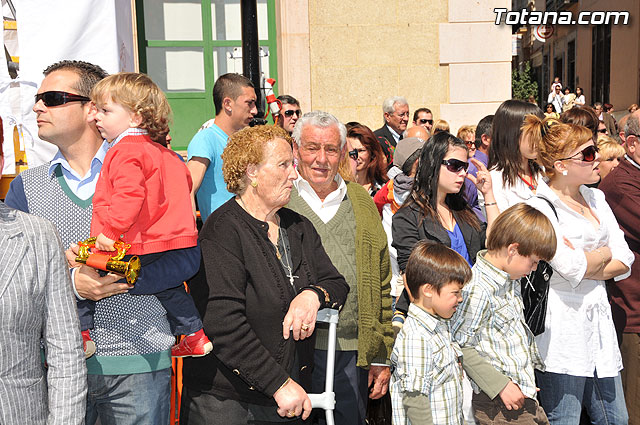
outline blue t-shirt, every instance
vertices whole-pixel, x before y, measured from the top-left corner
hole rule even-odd
[[[472,266],[467,248],[464,239],[463,235],[457,223],[456,222],[453,232],[448,230],[447,231],[451,240],[451,244],[450,248],[455,251],[459,254]]]
[[[222,161],[221,156],[227,144],[228,137],[226,133],[215,124],[202,130],[195,134],[188,146],[187,152],[189,161],[193,157],[200,157],[208,159],[210,163],[206,171],[199,189],[196,195],[201,216],[203,221],[216,209],[232,197],[233,195],[227,191],[227,187],[222,175]]]

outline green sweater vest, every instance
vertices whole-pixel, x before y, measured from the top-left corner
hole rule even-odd
[[[357,296],[356,255],[354,249],[347,249],[343,248],[355,246],[356,229],[353,225],[355,218],[351,201],[347,198],[342,202],[336,214],[329,222],[325,223],[320,219],[306,202],[295,191],[295,197],[292,193],[289,207],[308,218],[313,224],[321,238],[323,246],[333,264],[344,277],[350,288],[347,299],[340,313],[340,318],[337,328],[337,344],[336,349],[340,351],[356,351],[358,347],[358,328],[357,317],[358,313]],[[316,329],[316,348],[326,350],[328,337],[328,326],[319,325]]]
[[[344,229],[345,224],[352,224],[355,218],[355,226],[350,225],[349,236],[355,231],[355,236],[350,245],[339,245],[339,249],[346,252],[336,256],[347,260],[355,253],[355,266],[356,283],[355,293],[348,296],[347,303],[357,302],[350,310],[357,315],[357,347],[358,355],[357,366],[368,368],[371,363],[388,363],[393,343],[393,332],[391,326],[392,311],[391,306],[390,285],[391,273],[386,233],[383,228],[378,210],[366,190],[356,183],[347,182],[347,202],[344,201],[335,217],[326,225],[316,216],[294,188],[291,193],[291,199],[288,207],[310,219],[321,236],[325,249],[339,271],[344,274],[353,292],[352,278],[348,276],[349,271],[343,269],[334,259],[333,244],[343,240],[344,236],[327,239],[320,227],[326,227],[332,231],[329,226],[343,210],[343,214],[352,210],[351,217],[343,215],[344,223],[335,224]],[[345,307],[340,315],[339,328],[344,320],[348,330],[351,312]],[[343,339],[338,339],[342,350],[349,349],[349,337],[345,334]],[[326,344],[326,336],[318,334],[319,344]],[[314,219],[324,225],[319,227]],[[350,203],[352,208],[347,208],[346,203]]]

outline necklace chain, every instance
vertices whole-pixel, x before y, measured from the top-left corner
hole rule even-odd
[[[585,210],[583,205],[569,196],[562,195],[565,201],[570,200],[572,204],[580,209],[580,214],[584,216],[585,214]]]
[[[293,275],[291,262],[282,238],[282,234],[278,216],[276,214],[277,235],[277,239],[275,243],[269,238],[268,238],[271,243],[274,247],[276,251],[276,256],[285,270],[286,270],[285,274],[289,279],[291,285],[294,286],[294,278],[298,278],[298,276]],[[237,198],[247,213],[251,214],[248,209],[246,205],[239,195]],[[280,251],[279,246],[281,238],[283,241],[283,245],[284,255]]]

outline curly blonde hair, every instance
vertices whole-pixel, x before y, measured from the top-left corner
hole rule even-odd
[[[470,135],[472,136],[472,140],[475,139],[476,127],[475,125],[463,125],[458,129],[457,136],[455,136],[464,141],[465,137]]]
[[[138,127],[146,130],[153,141],[166,147],[166,137],[169,132],[169,124],[171,109],[164,93],[146,74],[122,72],[107,77],[98,82],[91,91],[91,98],[97,107],[101,107],[107,98],[141,116],[142,123]]]
[[[291,147],[293,142],[287,131],[278,126],[266,125],[261,126],[247,127],[235,133],[230,136],[227,145],[222,154],[223,166],[222,164],[223,177],[227,185],[228,191],[235,194],[240,195],[246,190],[247,184],[246,172],[248,166],[260,164],[264,159],[264,147],[267,143],[276,139],[284,139]]]

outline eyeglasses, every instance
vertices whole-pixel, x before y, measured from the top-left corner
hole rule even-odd
[[[475,142],[473,141],[464,141],[465,145],[469,148],[475,147]]]
[[[596,145],[591,145],[586,147],[586,148],[570,157],[560,159],[560,160],[579,159],[574,157],[578,156],[576,155],[582,154],[583,158],[582,157],[581,161],[586,162],[591,162],[595,161],[597,154],[599,150]]]
[[[418,120],[420,124],[425,125],[423,124],[429,123],[431,126],[433,123],[433,119],[420,119]]]
[[[606,134],[607,130],[608,129],[604,128],[602,129],[598,129],[597,132],[601,133]]]
[[[358,150],[356,149],[349,151],[348,154],[351,159],[356,160],[358,159]]]
[[[284,115],[287,117],[290,117],[294,115],[295,114],[299,117],[301,114],[301,110],[299,109],[295,110],[288,110],[284,111]]]
[[[65,92],[61,91],[49,91],[41,93],[35,95],[35,103],[38,103],[41,99],[46,107],[53,107],[62,105],[71,102],[79,101],[84,102],[90,101],[90,98],[83,96],[75,94]]]
[[[468,162],[457,160],[459,159],[450,158],[452,159],[444,160],[442,161],[442,165],[446,166],[447,170],[453,173],[458,173],[462,170],[467,171],[469,165]]]

